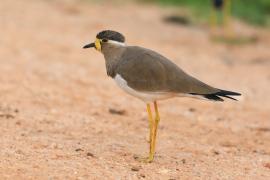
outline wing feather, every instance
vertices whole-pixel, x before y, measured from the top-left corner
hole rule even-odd
[[[134,89],[139,91],[150,92],[162,92],[185,93],[208,94],[217,93],[219,90],[208,85],[198,80],[191,76],[186,73],[175,64],[171,61],[165,57],[151,50],[135,46],[129,46],[123,54],[121,60],[117,66],[116,73],[120,74],[127,82],[130,87]]]

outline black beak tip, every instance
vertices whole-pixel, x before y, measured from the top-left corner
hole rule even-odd
[[[95,46],[94,43],[89,43],[91,44],[88,44],[82,47],[84,48],[82,49],[91,48]]]

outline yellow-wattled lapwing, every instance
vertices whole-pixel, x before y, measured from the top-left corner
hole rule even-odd
[[[218,89],[210,86],[194,78],[186,73],[170,60],[156,52],[148,49],[136,46],[129,46],[125,44],[125,37],[119,32],[109,30],[105,30],[97,34],[95,42],[88,44],[82,48],[91,48],[93,47],[104,55],[107,73],[107,75],[113,78],[118,86],[126,92],[142,100],[146,103],[149,121],[150,135],[150,148],[149,157],[145,160],[148,162],[152,162],[154,158],[156,139],[158,123],[160,119],[157,102],[159,100],[175,97],[181,97],[185,96],[192,97],[199,97],[205,99],[216,101],[223,101],[223,97],[235,100],[235,99],[229,96],[237,96],[241,94],[235,92]],[[151,110],[150,103],[154,103],[155,117],[153,118]]]

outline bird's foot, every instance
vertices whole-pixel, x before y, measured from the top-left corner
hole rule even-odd
[[[134,159],[139,162],[144,163],[149,163],[153,162],[154,157],[153,156],[145,157],[134,156]]]

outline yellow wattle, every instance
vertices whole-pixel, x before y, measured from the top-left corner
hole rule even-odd
[[[101,42],[100,44],[101,40],[97,38],[96,37],[95,44],[95,48],[99,51],[101,51]]]

